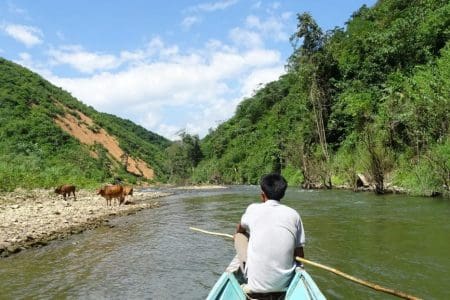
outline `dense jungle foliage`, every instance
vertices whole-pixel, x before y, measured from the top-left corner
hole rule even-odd
[[[164,151],[171,143],[164,138],[130,122],[108,114],[98,112],[82,103],[63,90],[54,86],[35,73],[0,57],[0,190],[12,190],[18,187],[30,188],[41,187],[51,187],[68,182],[84,187],[95,186],[100,183],[112,181],[115,176],[134,183],[138,178],[126,172],[123,166],[112,158],[100,144],[89,146],[82,144],[55,124],[54,119],[57,115],[64,116],[68,111],[80,120],[76,111],[84,113],[94,121],[93,130],[105,129],[109,134],[116,137],[121,147],[129,156],[142,159],[153,168],[159,180],[167,180],[167,163]],[[98,158],[92,157],[91,151],[97,152]]]
[[[332,187],[338,185],[357,186],[358,172],[367,175],[376,186],[376,192],[383,193],[389,185],[399,186],[418,194],[433,194],[448,193],[450,182],[450,4],[447,0],[380,0],[371,8],[364,6],[352,15],[345,27],[323,32],[308,13],[299,14],[297,31],[290,37],[294,51],[286,65],[287,73],[259,90],[252,97],[242,101],[233,117],[213,131],[201,141],[201,153],[205,157],[190,173],[194,182],[248,183],[256,184],[263,173],[274,171],[283,172],[292,186],[317,187]]]

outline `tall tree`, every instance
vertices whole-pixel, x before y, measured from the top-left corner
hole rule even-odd
[[[325,165],[323,169],[325,173],[322,177],[324,178],[323,183],[328,188],[332,188],[331,179],[330,157],[326,135],[326,119],[330,93],[328,84],[329,76],[326,66],[331,64],[324,60],[324,51],[323,46],[326,39],[322,31],[311,15],[307,13],[297,15],[298,22],[297,31],[291,36],[290,41],[294,48],[294,53],[291,59],[291,63],[290,67],[300,71],[299,75],[303,78],[309,90],[309,101],[311,105],[314,117],[315,125],[319,143],[322,153],[322,163]],[[298,48],[298,42],[303,39],[302,45]],[[307,166],[303,166],[304,171]]]
[[[203,158],[203,154],[200,148],[200,143],[198,135],[191,135],[183,131],[179,135],[182,140],[175,142],[165,150],[169,158],[168,167],[170,174],[170,180],[177,182],[183,182],[189,179],[192,175],[194,169]]]

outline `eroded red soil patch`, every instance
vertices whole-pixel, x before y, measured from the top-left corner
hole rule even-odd
[[[82,144],[93,145],[96,143],[101,144],[115,160],[122,162],[124,157],[124,152],[120,147],[117,139],[109,134],[102,128],[95,127],[95,123],[89,117],[78,111],[75,112],[79,116],[78,120],[74,115],[67,113],[63,117],[59,116],[54,120],[58,126],[71,135],[78,139]],[[147,163],[140,159],[131,157],[128,157],[126,167],[127,171],[136,175],[149,179],[154,179],[154,171]],[[92,153],[94,157],[96,154]]]

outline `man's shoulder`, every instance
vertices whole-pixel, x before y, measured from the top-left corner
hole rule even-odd
[[[246,210],[249,211],[257,209],[262,206],[260,205],[263,203],[251,203],[253,204],[248,205]]]
[[[291,214],[291,215],[300,217],[299,213],[293,208],[288,206],[284,204],[279,205],[284,209],[287,214]]]

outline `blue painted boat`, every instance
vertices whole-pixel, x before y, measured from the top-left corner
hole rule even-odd
[[[321,300],[326,299],[309,274],[304,269],[298,268],[297,269],[294,276],[288,288],[284,299],[293,300],[301,300],[308,299]],[[246,295],[242,289],[238,280],[239,277],[236,272],[225,271],[221,276],[212,289],[207,297],[207,300],[244,300],[248,299]]]

